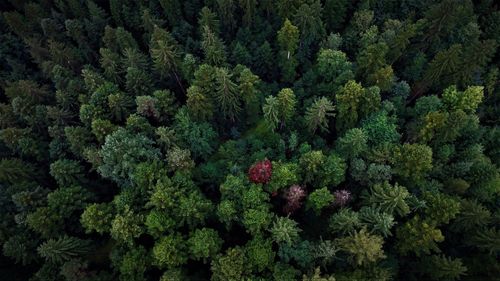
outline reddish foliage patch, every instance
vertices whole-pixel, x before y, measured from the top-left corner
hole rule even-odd
[[[285,213],[291,214],[292,213],[299,209],[302,205],[302,201],[306,195],[305,189],[302,187],[298,185],[292,185],[289,189],[285,191],[284,197],[287,201],[287,202],[283,209]]]
[[[268,183],[271,177],[272,173],[272,165],[271,161],[270,161],[266,159],[266,160],[258,162],[252,166],[250,168],[248,174],[249,180],[254,183]]]

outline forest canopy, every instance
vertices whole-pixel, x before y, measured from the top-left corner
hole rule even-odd
[[[494,0],[187,0],[5,0],[0,9],[0,279],[39,281],[396,281],[495,281],[500,277],[500,4]]]

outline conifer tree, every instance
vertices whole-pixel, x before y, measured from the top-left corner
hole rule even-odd
[[[267,97],[265,103],[263,107],[264,116],[269,126],[273,129],[278,128],[278,124],[281,130],[294,114],[296,101],[294,92],[290,88],[287,88],[280,90],[276,97],[272,96]]]
[[[176,26],[179,22],[182,16],[181,4],[182,3],[177,0],[159,0],[159,2],[164,11],[164,13],[171,27],[172,26]]]
[[[347,237],[339,239],[338,242],[342,250],[348,253],[350,261],[353,265],[364,265],[375,262],[386,257],[382,250],[383,242],[382,237],[376,235],[372,235],[367,232],[366,229],[362,229],[358,232],[355,232],[351,235]]]
[[[86,254],[89,249],[89,245],[88,241],[82,240],[74,237],[64,236],[57,239],[51,239],[45,242],[38,247],[38,253],[44,258],[52,262],[57,263],[61,263],[70,259],[76,257]]]
[[[299,32],[298,28],[291,23],[287,18],[282,27],[278,32],[277,38],[280,49],[280,58],[279,62],[282,69],[283,80],[287,82],[293,82],[296,75],[295,70],[298,63],[295,57],[295,53],[298,47],[299,37]]]
[[[307,109],[305,116],[304,117],[308,128],[313,134],[318,128],[322,131],[328,131],[328,118],[336,115],[332,112],[336,109],[335,108],[332,102],[325,97],[317,99]]]
[[[223,68],[218,68],[216,71],[216,86],[215,99],[224,118],[228,118],[230,120],[234,122],[237,118],[241,110],[241,98],[237,90],[237,85],[231,80],[232,76],[227,69]]]
[[[203,28],[201,45],[205,56],[205,60],[208,64],[216,66],[222,66],[226,61],[226,54],[225,47],[222,40],[207,26],[204,26]]]
[[[406,201],[409,197],[409,193],[406,188],[397,184],[397,183],[393,186],[386,182],[382,184],[375,184],[370,190],[370,194],[365,196],[366,203],[375,207],[379,207],[381,210],[390,214],[395,213],[402,217],[406,215],[411,211]]]
[[[180,56],[181,56],[178,45],[174,38],[166,31],[155,25],[153,33],[151,37],[150,49],[151,57],[153,61],[153,65],[156,70],[161,74],[159,75],[165,76],[171,73],[173,74],[180,88],[184,91],[184,88],[181,82],[180,78],[178,74],[180,63]]]

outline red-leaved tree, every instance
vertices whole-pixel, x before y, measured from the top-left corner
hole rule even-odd
[[[268,183],[271,177],[272,173],[272,162],[266,159],[262,161],[258,162],[250,167],[248,174],[249,180],[254,183]]]

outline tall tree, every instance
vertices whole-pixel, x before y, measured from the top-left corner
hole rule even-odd
[[[153,33],[151,37],[150,48],[151,57],[153,61],[154,67],[160,74],[161,76],[165,76],[172,72],[181,90],[185,92],[184,88],[178,75],[178,71],[180,63],[180,56],[181,56],[178,45],[174,38],[165,30],[155,25]]]
[[[237,85],[231,80],[232,74],[225,68],[218,68],[216,71],[216,85],[215,99],[222,114],[224,118],[229,118],[233,123],[237,118],[241,110],[241,98],[238,92]]]
[[[265,103],[263,107],[264,116],[269,126],[274,130],[279,124],[281,130],[289,120],[294,114],[296,101],[294,91],[288,88],[284,88],[278,93],[277,97],[271,96],[267,97]]]
[[[295,57],[295,53],[298,47],[299,37],[299,29],[295,26],[287,19],[286,19],[282,27],[278,32],[277,38],[280,49],[280,54],[279,61],[282,72],[283,80],[287,82],[293,82],[296,76],[295,69],[298,63]]]
[[[323,97],[315,100],[307,109],[304,117],[308,128],[313,134],[318,128],[322,131],[328,131],[328,118],[336,115],[332,112],[336,109],[335,108],[332,102],[325,97]]]
[[[205,55],[205,61],[209,64],[217,66],[220,66],[226,62],[226,54],[224,45],[222,41],[208,26],[203,26],[202,40],[201,45]]]

